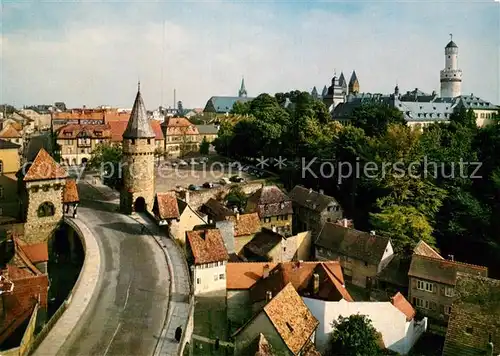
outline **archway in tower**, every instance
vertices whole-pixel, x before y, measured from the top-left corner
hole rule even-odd
[[[134,211],[137,212],[145,212],[146,210],[146,203],[144,198],[143,197],[139,197],[135,200],[134,207]]]

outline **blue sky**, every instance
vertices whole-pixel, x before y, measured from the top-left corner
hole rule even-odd
[[[298,89],[310,91],[314,85],[320,90],[330,82],[335,70],[349,76],[355,69],[363,92],[391,92],[397,81],[402,91],[418,88],[426,92],[439,91],[439,72],[444,66],[444,48],[451,32],[459,48],[459,66],[464,72],[462,90],[464,94],[473,94],[500,104],[500,3],[492,1],[468,2],[421,1],[417,2],[373,1],[366,2],[274,1],[195,1],[117,2],[105,1],[83,2],[27,2],[2,0],[0,44],[1,82],[0,101],[20,105],[61,101],[72,107],[106,105],[131,107],[139,77],[146,106],[151,109],[161,104],[172,105],[174,88],[186,107],[203,107],[211,95],[235,95],[243,75],[250,95]]]

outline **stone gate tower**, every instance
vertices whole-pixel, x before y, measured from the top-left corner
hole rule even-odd
[[[140,91],[140,83],[133,107],[126,130],[123,134],[123,156],[122,165],[123,185],[120,195],[120,208],[124,213],[129,214],[135,211],[139,212],[153,209],[153,205],[155,190],[155,173],[154,166],[155,134],[151,126],[143,100]]]
[[[450,33],[450,41],[445,48],[445,69],[440,71],[441,94],[441,98],[453,98],[461,95],[462,71],[458,67],[458,47],[452,40],[452,36]]]

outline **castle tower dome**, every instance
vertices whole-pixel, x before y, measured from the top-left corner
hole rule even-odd
[[[154,199],[155,185],[154,153],[155,149],[155,133],[151,126],[142,97],[139,83],[137,93],[127,127],[123,135],[123,160],[122,164],[123,174],[123,185],[120,195],[120,207],[123,212],[129,214],[134,211],[140,212],[152,209]]]
[[[440,73],[441,93],[441,97],[446,98],[453,98],[461,95],[462,71],[458,67],[458,47],[452,39],[452,34],[450,34],[450,42],[446,45],[445,50],[445,67]]]

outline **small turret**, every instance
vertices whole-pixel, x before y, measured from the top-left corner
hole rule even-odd
[[[317,99],[318,97],[318,93],[316,87],[314,86],[312,90],[311,95],[314,99]]]
[[[238,96],[241,97],[247,97],[247,92],[245,87],[244,78],[242,78],[240,89],[238,93]]]
[[[357,77],[355,71],[353,71],[349,83],[349,93],[357,94],[360,90],[358,78]]]

